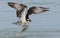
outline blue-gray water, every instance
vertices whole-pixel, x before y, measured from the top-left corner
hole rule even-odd
[[[0,38],[60,38],[60,0],[29,0],[31,1],[27,0],[0,0]],[[15,14],[16,14],[15,9],[12,8],[7,5],[7,2],[11,2],[24,3],[28,6],[28,8],[32,6],[41,6],[51,8],[49,9],[50,11],[49,12],[45,12],[38,15],[32,15],[29,17],[33,20],[31,21],[33,22],[29,23],[29,27],[27,31],[25,33],[21,34],[18,32],[20,32],[20,28],[17,24],[17,26],[12,24],[14,22],[18,20],[18,19]]]
[[[10,29],[1,30],[0,33],[0,38],[59,38],[60,36],[60,31],[58,30],[44,30],[40,29],[39,31],[34,30],[36,31],[27,31],[24,33],[20,33],[19,29],[17,28],[8,28]]]

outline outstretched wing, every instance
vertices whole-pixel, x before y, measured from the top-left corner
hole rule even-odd
[[[34,6],[29,8],[27,13],[26,18],[27,21],[32,21],[29,19],[29,15],[34,14],[39,14],[50,10],[48,10],[49,8],[42,7],[38,7]]]
[[[16,15],[19,19],[21,17],[22,13],[22,12],[27,6],[24,4],[20,4],[12,2],[8,2],[8,5],[13,8],[16,9]]]
[[[21,10],[16,10],[16,16],[20,18],[22,14],[22,11],[24,10],[19,11]]]
[[[28,13],[29,15],[34,14],[39,14],[50,10],[47,10],[50,8],[40,7],[32,6],[34,7],[30,7],[28,10]]]

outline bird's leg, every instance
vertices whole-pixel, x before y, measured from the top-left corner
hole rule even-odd
[[[24,25],[23,27],[22,25],[22,31],[20,32],[24,32],[28,29],[28,25]]]

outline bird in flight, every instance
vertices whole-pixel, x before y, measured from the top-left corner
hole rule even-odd
[[[44,12],[49,11],[49,8],[43,7],[33,6],[28,9],[26,8],[28,8],[27,5],[23,4],[21,4],[13,2],[8,2],[8,6],[10,6],[10,7],[15,9],[16,11],[16,16],[20,19],[16,22],[12,24],[20,24],[18,25],[24,27],[22,30],[22,32],[26,30],[28,26],[28,22],[31,22],[31,19],[29,17],[30,15],[35,14],[39,14]]]

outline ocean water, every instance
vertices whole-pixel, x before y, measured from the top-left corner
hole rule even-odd
[[[19,33],[21,32],[17,29],[19,28],[8,28],[10,29],[1,30],[0,33],[0,38],[59,38],[60,36],[60,31],[58,30],[43,30],[42,32],[41,28],[39,31],[34,30],[36,31],[27,31],[23,33]]]
[[[0,0],[0,38],[60,38],[60,0],[29,0],[31,1],[27,0]],[[26,31],[22,33],[20,33],[21,28],[17,25],[12,24],[12,23],[17,21],[18,19],[16,16],[16,10],[8,6],[8,4],[6,3],[11,2],[22,3],[26,4],[28,7],[28,8],[32,6],[40,6],[49,8],[50,11],[42,13],[38,15],[31,15],[30,17],[32,21],[33,22],[29,23],[29,27],[28,27],[27,31]]]

